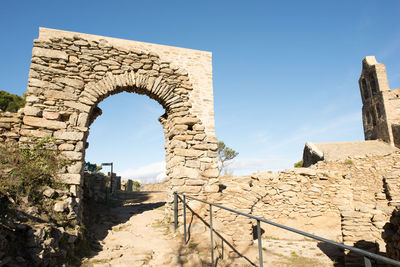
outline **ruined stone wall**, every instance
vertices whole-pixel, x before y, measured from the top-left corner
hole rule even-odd
[[[220,177],[220,192],[211,194],[208,199],[214,202],[279,223],[349,245],[355,246],[375,252],[385,252],[385,243],[381,236],[383,232],[383,227],[389,219],[394,208],[400,199],[400,176],[399,172],[400,164],[400,151],[391,154],[326,162],[322,161],[308,168],[298,168],[275,173],[269,172],[240,177]],[[215,228],[236,247],[240,248],[244,251],[253,241],[253,228],[256,222],[224,211],[215,211]],[[271,238],[290,239],[304,239],[300,236],[274,227],[263,225],[264,235]],[[363,260],[354,255],[350,255],[346,260],[346,265]]]
[[[395,132],[391,129],[393,124],[399,124],[400,120],[400,89],[390,89],[387,77],[385,65],[376,61],[375,57],[371,56],[367,56],[363,61],[362,73],[359,80],[359,84],[363,105],[362,109],[365,140],[373,140],[380,139],[392,145],[395,145],[394,140],[399,138],[398,136],[394,136]]]
[[[121,181],[121,190],[127,192],[132,192],[133,190],[133,181],[130,179],[126,180]]]
[[[17,115],[5,113],[0,115],[0,133],[3,139],[12,137],[22,143],[31,142],[31,137],[53,137],[62,156],[72,163],[61,170],[59,175],[61,182],[69,184],[70,190],[79,204],[82,197],[83,167],[90,125],[102,113],[97,104],[107,97],[124,91],[147,95],[162,105],[166,112],[158,119],[163,127],[165,138],[167,181],[169,193],[167,208],[172,201],[172,192],[178,192],[197,195],[218,190],[216,184],[218,174],[216,157],[217,141],[214,130],[211,53],[202,51],[131,41],[92,35],[40,28],[39,38],[34,40],[27,92],[26,105]]]
[[[112,180],[113,190],[110,189],[111,184],[110,181],[110,175],[105,175],[102,173],[96,173],[85,171],[83,177],[83,189],[85,197],[86,197],[96,202],[103,203],[107,201],[107,198],[112,196],[116,194],[116,192],[121,190],[121,177],[114,174],[112,177],[113,181]]]

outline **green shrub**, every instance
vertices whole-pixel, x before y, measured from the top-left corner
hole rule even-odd
[[[295,169],[296,168],[300,168],[303,167],[303,160],[300,161],[294,164]]]
[[[142,185],[141,183],[137,181],[133,181],[132,183],[132,187],[133,191],[140,191],[140,190],[142,186]]]
[[[348,159],[347,160],[346,159],[344,163],[348,165],[354,165],[354,162],[352,160]]]
[[[1,175],[0,186],[0,193],[16,199],[27,196],[33,203],[39,203],[42,196],[40,189],[44,186],[57,187],[62,185],[56,181],[56,173],[63,167],[67,165],[67,162],[59,158],[54,139],[50,138],[44,138],[40,139],[32,138],[31,143],[27,148],[20,148],[17,143],[1,145],[0,150],[0,171]]]

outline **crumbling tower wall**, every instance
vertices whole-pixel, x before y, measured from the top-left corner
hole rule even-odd
[[[399,148],[400,146],[400,139],[399,135],[400,131],[400,89],[390,89],[387,76],[385,65],[377,62],[374,56],[368,56],[364,58],[362,65],[362,72],[359,81],[359,85],[363,104],[362,111],[363,121],[365,140],[381,140]]]

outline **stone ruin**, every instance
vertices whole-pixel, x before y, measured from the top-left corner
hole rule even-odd
[[[389,243],[388,251],[393,255],[399,256],[398,212],[393,212],[400,203],[400,170],[399,133],[400,89],[389,90],[384,64],[376,63],[375,57],[366,57],[363,62],[362,74],[359,81],[363,104],[363,118],[365,139],[378,141],[320,144],[309,143],[305,148],[304,161],[309,168],[301,168],[274,173],[269,172],[240,177],[218,177],[213,104],[211,53],[180,48],[50,29],[40,28],[39,38],[34,41],[27,94],[27,105],[16,114],[0,112],[0,135],[2,141],[15,140],[22,144],[31,142],[30,137],[55,137],[58,151],[74,163],[61,171],[60,178],[67,184],[78,204],[82,197],[84,159],[90,124],[102,113],[97,104],[108,96],[125,91],[144,94],[160,103],[166,111],[159,119],[164,129],[166,155],[168,199],[167,212],[171,212],[172,192],[185,193],[249,213],[354,246],[381,253],[385,253],[385,243],[382,234]],[[215,210],[214,228],[225,240],[240,252],[244,252],[253,242],[254,221],[233,215],[221,210]],[[266,235],[278,238],[291,235],[263,225]],[[191,207],[207,221],[209,211],[193,202]],[[353,255],[346,255],[346,265],[356,264],[360,259]],[[392,224],[385,227],[390,218]]]
[[[396,129],[400,123],[400,89],[389,90],[384,63],[376,63],[375,57],[366,57],[363,61],[362,73],[360,79],[360,87],[363,103],[363,116],[365,141],[326,143],[306,143],[303,156],[303,168],[297,168],[276,173],[268,172],[239,177],[220,177],[221,191],[217,193],[212,193],[207,196],[211,201],[314,234],[376,253],[388,252],[388,256],[400,260],[400,153],[398,142],[400,135]],[[216,216],[221,223],[214,226],[224,238],[239,247],[239,251],[246,251],[246,247],[253,243],[252,233],[256,221],[233,216],[220,211]],[[266,235],[273,239],[302,239],[303,237],[269,226],[263,225]],[[345,266],[359,266],[363,258],[352,253],[345,253]]]
[[[82,197],[83,169],[90,125],[102,113],[97,104],[107,97],[124,91],[146,95],[161,104],[166,112],[158,119],[164,128],[169,197],[167,204],[172,202],[172,192],[188,193],[194,195],[201,195],[205,192],[217,191],[217,140],[214,130],[214,119],[211,53],[202,51],[160,45],[44,28],[40,28],[38,39],[34,40],[25,107],[16,114],[0,113],[0,135],[3,140],[12,139],[22,143],[29,143],[32,137],[54,137],[60,154],[74,163],[61,171],[60,180],[70,186],[70,191],[79,203]]]
[[[379,139],[385,142],[400,148],[400,89],[390,89],[387,77],[385,65],[376,61],[375,57],[371,56],[367,56],[363,61],[362,66],[362,72],[359,81],[359,85],[362,98],[363,108],[362,106],[363,121],[365,140],[375,140]]]

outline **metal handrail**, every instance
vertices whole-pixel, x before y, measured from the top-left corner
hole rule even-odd
[[[262,258],[262,248],[261,235],[260,222],[263,222],[307,237],[330,244],[340,248],[348,250],[364,256],[364,263],[366,267],[372,266],[371,259],[390,264],[394,266],[400,266],[400,261],[398,261],[376,254],[357,248],[353,247],[340,243],[321,237],[299,230],[283,225],[258,217],[222,206],[189,196],[183,194],[179,194],[175,192],[174,195],[174,208],[175,230],[178,226],[178,198],[183,202],[184,206],[184,215],[186,215],[186,206],[189,207],[186,202],[186,198],[187,198],[204,203],[210,205],[210,225],[212,248],[211,247],[212,261],[212,266],[214,266],[213,247],[213,241],[212,234],[213,230],[212,223],[212,206],[213,206],[256,220],[257,222],[257,229],[258,243],[259,255],[260,267],[264,266],[263,265]],[[186,216],[184,216],[184,223],[185,243],[186,241]],[[183,199],[179,196],[182,195]]]

